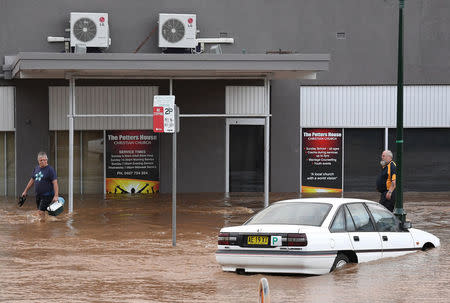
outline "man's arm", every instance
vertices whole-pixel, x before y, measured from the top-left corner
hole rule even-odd
[[[396,180],[394,180],[396,179],[392,180],[390,187],[387,193],[386,192],[386,197],[389,201],[391,198],[392,194],[396,187]]]
[[[34,183],[34,179],[32,178],[31,177],[25,189],[22,194],[22,196],[26,196],[28,191],[32,186]]]
[[[53,201],[57,201],[58,199],[59,189],[57,179],[55,179],[52,181],[54,192],[54,194]]]

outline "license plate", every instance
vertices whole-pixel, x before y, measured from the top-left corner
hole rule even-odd
[[[268,245],[269,243],[269,237],[267,236],[248,236],[247,240],[247,244],[252,245]]]

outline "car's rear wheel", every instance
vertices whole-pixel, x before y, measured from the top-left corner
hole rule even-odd
[[[350,262],[349,258],[345,254],[341,253],[338,253],[332,267],[330,271],[331,272],[335,270],[337,270],[341,268]]]

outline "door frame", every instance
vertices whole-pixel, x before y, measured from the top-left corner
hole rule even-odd
[[[225,192],[228,197],[230,185],[229,179],[230,171],[229,173],[230,163],[230,149],[229,151],[230,145],[230,125],[259,125],[264,126],[266,118],[227,118],[226,121],[225,133],[226,131],[225,140]]]

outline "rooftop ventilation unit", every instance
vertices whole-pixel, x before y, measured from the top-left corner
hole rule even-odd
[[[195,48],[198,43],[196,40],[197,27],[196,26],[196,14],[159,14],[159,47],[164,48]]]
[[[70,15],[70,46],[73,47],[79,46],[86,47],[109,48],[110,44],[108,17],[108,13],[80,13],[72,12]]]

